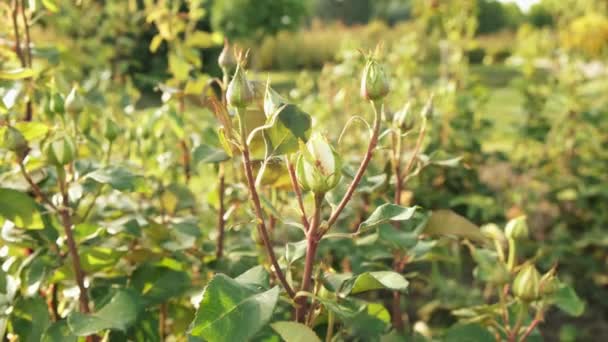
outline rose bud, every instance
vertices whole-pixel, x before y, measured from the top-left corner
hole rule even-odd
[[[505,228],[505,233],[508,238],[514,240],[524,240],[528,239],[529,232],[528,227],[526,221],[526,216],[520,216],[513,219],[508,222]]]
[[[379,61],[372,56],[367,59],[367,61],[362,75],[360,92],[362,97],[367,100],[375,101],[383,99],[388,93],[390,89],[389,85],[389,81],[383,66],[379,62]]]
[[[70,93],[66,96],[64,106],[66,112],[73,115],[79,114],[83,110],[84,106],[84,102],[82,96],[78,90],[76,86],[71,89]]]
[[[309,190],[317,194],[322,194],[334,188],[339,182],[341,178],[341,158],[329,143],[326,138],[319,134],[314,134],[306,144],[302,144],[301,153],[297,160],[296,173],[298,181],[304,190]]]
[[[555,275],[555,268],[553,268],[543,275],[540,280],[539,290],[541,296],[549,296],[553,294],[557,290],[559,286],[559,282]]]
[[[540,282],[540,275],[539,273],[533,264],[525,264],[521,269],[513,282],[512,289],[514,295],[521,300],[525,302],[531,302],[537,300],[540,296],[539,286]]]
[[[51,164],[58,166],[62,166],[66,165],[70,163],[75,159],[76,155],[76,148],[74,143],[72,139],[68,136],[64,136],[57,139],[48,144],[46,148],[46,153],[47,161]]]
[[[10,151],[14,152],[21,161],[27,154],[29,150],[28,143],[27,141],[20,131],[13,127],[8,126],[4,134],[4,144],[6,148]]]
[[[218,64],[222,70],[226,75],[232,74],[234,72],[237,65],[237,62],[234,55],[230,50],[230,44],[226,38],[224,41],[224,46],[218,58]]]
[[[248,106],[252,101],[254,97],[254,94],[252,90],[246,77],[245,71],[240,63],[239,64],[233,77],[228,86],[226,97],[228,104],[233,107],[240,108],[244,108]]]
[[[266,90],[264,98],[264,112],[267,117],[271,116],[280,108],[284,105],[287,104],[287,100],[285,99],[273,89],[270,86],[267,82]]]
[[[120,127],[111,119],[107,118],[105,123],[105,127],[104,136],[108,141],[112,142],[117,138],[121,131]]]

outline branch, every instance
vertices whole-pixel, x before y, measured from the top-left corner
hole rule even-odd
[[[60,217],[63,225],[69,252],[71,257],[76,280],[79,290],[80,311],[83,313],[90,313],[88,294],[84,282],[85,275],[80,263],[80,258],[73,234],[72,229],[72,218],[70,212],[69,202],[67,188],[64,177],[61,175],[64,171],[58,167],[59,174],[60,172],[59,183],[62,199],[62,206],[59,210]]]
[[[337,207],[330,217],[327,223],[327,229],[329,230],[339,217],[341,213],[348,203],[362,178],[373,155],[373,153],[377,144],[380,130],[381,120],[377,107],[377,103],[372,101],[372,105],[374,109],[374,123],[372,136],[369,143],[366,154],[354,178],[348,188],[346,193]]]
[[[21,48],[20,36],[18,24],[18,9],[19,5],[17,0],[12,0],[12,20],[15,38],[15,51],[21,63],[22,67],[27,67],[26,61],[23,55]]]
[[[534,319],[524,332],[519,341],[521,342],[525,342],[526,340],[536,327],[544,320],[543,315],[543,310],[539,309]]]
[[[216,258],[220,259],[223,255],[224,239],[225,225],[225,221],[224,216],[225,212],[224,201],[225,185],[224,164],[219,162],[218,169],[218,198],[219,204],[217,220],[218,228],[217,244],[216,253]]]
[[[52,209],[57,210],[57,207],[43,194],[41,189],[40,188],[33,180],[27,171],[23,163],[23,160],[19,160],[18,163],[20,170],[21,173],[34,192],[37,198],[51,207]]]
[[[301,190],[297,181],[294,167],[292,163],[290,162],[289,157],[286,157],[286,161],[287,167],[291,182],[292,188],[296,195],[297,201],[300,209],[301,215],[301,219],[304,227],[309,228],[309,221],[308,221],[303,201],[302,196]]]
[[[275,273],[277,277],[289,296],[289,297],[294,298],[295,294],[294,290],[292,289],[279,265],[270,240],[266,226],[259,196],[255,184],[249,152],[249,148],[245,133],[245,123],[239,112],[237,107],[237,115],[239,120],[242,145],[242,149],[243,165],[250,194],[251,201],[253,205],[254,211],[258,221],[258,229],[262,238],[267,254],[274,268]]]
[[[324,197],[323,195],[315,194],[314,205],[314,210],[312,219],[306,233],[307,241],[307,245],[304,271],[302,280],[301,291],[308,292],[310,288],[312,279],[312,274],[314,266],[315,258],[320,236],[318,230],[321,220],[321,205]],[[300,323],[304,323],[305,321],[307,309],[306,302],[306,297],[301,297],[297,299],[298,306],[296,312],[296,318]]]
[[[407,177],[409,173],[420,150],[424,136],[426,132],[426,128],[427,120],[426,118],[423,118],[422,124],[419,133],[414,150],[411,157],[410,158],[407,163],[402,175],[401,174],[399,178],[402,180]],[[403,184],[399,184],[400,189],[402,185]]]

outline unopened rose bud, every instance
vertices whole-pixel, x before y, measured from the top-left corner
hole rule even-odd
[[[529,234],[528,227],[526,221],[526,216],[520,216],[513,219],[508,222],[505,229],[505,233],[507,238],[515,240],[524,240],[528,239]]]
[[[77,87],[73,87],[68,95],[66,96],[64,106],[66,112],[73,115],[79,114],[83,110],[84,106],[84,101]]]
[[[225,40],[223,49],[218,58],[218,64],[224,73],[228,75],[234,72],[237,65],[237,62],[233,52],[230,49],[230,45],[228,41],[229,40]]]
[[[105,127],[104,136],[108,141],[112,142],[117,138],[121,131],[120,127],[111,119],[107,118],[105,123]]]
[[[27,141],[20,131],[13,127],[8,126],[4,133],[4,144],[6,149],[15,153],[20,160],[24,159],[29,149]]]
[[[557,290],[559,286],[559,282],[555,275],[555,267],[543,275],[540,280],[539,289],[541,296],[549,296],[553,294]]]
[[[264,112],[267,117],[271,116],[280,108],[284,105],[287,104],[287,100],[286,100],[279,94],[270,87],[269,83],[267,83],[266,90],[264,98]]]
[[[65,111],[64,104],[64,100],[62,96],[62,95],[57,92],[52,92],[50,96],[48,104],[48,108],[51,113],[56,114],[63,115]]]
[[[407,102],[403,108],[395,113],[393,117],[393,126],[397,127],[403,131],[409,131],[414,125],[414,118],[411,112],[411,102]]]
[[[304,190],[309,190],[317,194],[322,194],[334,188],[339,182],[341,178],[341,159],[325,137],[319,134],[314,134],[302,149],[302,151],[297,161],[296,173],[298,181]]]
[[[51,164],[58,166],[64,166],[70,163],[75,159],[76,155],[76,148],[74,143],[72,139],[68,136],[64,136],[57,139],[48,144],[46,148],[46,153],[47,161]]]
[[[228,104],[233,107],[240,108],[244,108],[248,106],[252,101],[254,97],[253,89],[252,90],[246,77],[245,71],[242,65],[239,64],[233,77],[231,81],[228,86],[226,97]]]
[[[362,97],[367,100],[376,101],[383,99],[388,94],[390,89],[388,76],[385,71],[383,65],[373,56],[368,58],[362,75],[360,92]]]
[[[425,104],[420,114],[422,118],[427,119],[433,118],[432,117],[434,113],[434,95],[431,95]]]
[[[495,224],[486,224],[480,228],[482,234],[490,239],[498,241],[501,245],[506,243],[506,237],[503,231]]]
[[[525,302],[531,302],[536,300],[540,298],[540,294],[539,287],[541,277],[535,266],[532,264],[525,264],[521,269],[513,282],[512,289],[514,295],[521,300]]]

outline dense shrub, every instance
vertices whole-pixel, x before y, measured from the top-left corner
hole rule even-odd
[[[211,15],[211,20],[212,26],[215,31],[223,32],[226,36],[232,39],[243,38],[250,38],[259,39],[267,35],[271,35],[281,30],[293,30],[299,27],[308,13],[308,5],[306,1],[302,0],[216,0],[212,6]]]

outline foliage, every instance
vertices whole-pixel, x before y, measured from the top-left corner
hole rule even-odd
[[[584,0],[586,8],[547,2],[560,28],[523,26],[517,32],[479,38],[476,1],[412,1],[412,21],[392,27],[376,22],[361,28],[334,27],[348,36],[339,40],[330,29],[321,37],[326,48],[291,65],[323,68],[294,76],[294,89],[273,89],[274,78],[256,74],[256,66],[274,66],[254,60],[261,52],[250,41],[251,54],[225,41],[219,79],[205,73],[209,49],[218,48],[223,36],[200,27],[215,10],[203,1],[82,2],[18,0],[0,7],[7,26],[0,27],[0,108],[0,339],[36,341],[234,341],[405,340],[432,341],[555,340],[558,335],[584,340],[600,336],[606,327],[600,316],[608,306],[605,283],[606,237],[606,109],[608,104],[604,48],[585,49],[579,36],[588,22],[601,23],[601,7]],[[283,33],[262,49],[270,60],[306,53],[289,38],[301,36],[313,50],[315,35],[328,28],[321,26],[294,35]],[[152,56],[164,59],[152,79],[156,94],[134,86],[132,69]],[[478,65],[471,65],[466,53],[481,46],[487,53]],[[260,31],[249,28],[244,33],[258,41]],[[507,45],[511,57],[494,58]],[[143,44],[144,54],[129,52]]]
[[[220,1],[214,1],[211,20],[213,29],[223,33],[228,37],[232,39],[245,38],[253,38],[258,39],[266,35],[271,35],[281,30],[293,30],[298,28],[306,15],[308,9],[305,1],[299,0],[222,0]]]

